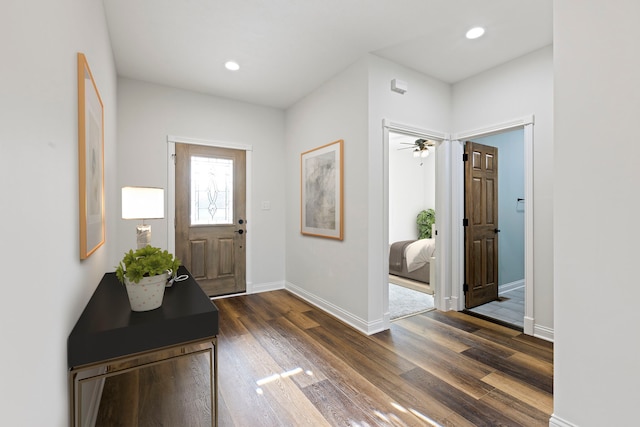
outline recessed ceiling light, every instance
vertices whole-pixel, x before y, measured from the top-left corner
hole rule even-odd
[[[225,68],[232,71],[236,71],[240,68],[239,64],[234,61],[229,61],[225,63]]]
[[[467,31],[466,36],[469,39],[476,39],[482,36],[485,32],[484,28],[480,27],[474,27]]]

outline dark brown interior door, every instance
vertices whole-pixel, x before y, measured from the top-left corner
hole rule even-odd
[[[246,292],[246,215],[246,151],[187,144],[176,144],[176,189],[175,193],[176,223],[175,239],[176,243],[176,255],[189,270],[198,283],[209,296]]]
[[[497,148],[471,142],[467,142],[465,146],[465,283],[465,308],[471,308],[498,299],[498,152]]]

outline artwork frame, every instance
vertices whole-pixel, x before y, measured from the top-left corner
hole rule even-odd
[[[301,234],[311,236],[321,237],[339,240],[344,240],[344,143],[342,139],[301,153]]]
[[[80,259],[86,259],[105,243],[104,166],[104,107],[88,63],[84,54],[78,52],[77,57],[78,96],[78,153],[79,175],[79,214],[80,236]]]

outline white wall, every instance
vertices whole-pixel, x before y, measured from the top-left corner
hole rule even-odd
[[[533,164],[534,217],[534,331],[543,331],[548,335],[552,335],[554,326],[553,303],[553,254],[554,250],[553,237],[553,176],[551,172],[554,168],[553,151],[553,48],[549,46],[468,79],[453,86],[453,128],[455,133],[473,131],[517,119],[531,114],[535,115]]]
[[[116,125],[116,75],[101,0],[24,1],[5,0],[0,17],[0,110],[0,174],[2,205],[0,216],[1,255],[4,260],[3,293],[0,302],[0,334],[2,341],[0,364],[4,367],[0,392],[0,415],[3,425],[20,426],[68,426],[68,402],[66,349],[67,337],[104,273],[109,270],[114,257]],[[84,262],[79,259],[77,100],[77,51],[86,55],[104,105],[105,139],[106,243]]]
[[[368,247],[367,232],[369,226],[366,189],[367,185],[368,154],[367,125],[367,74],[366,61],[360,60],[304,98],[286,112],[286,195],[287,203],[286,222],[287,248],[286,275],[288,288],[360,328],[366,328],[367,314],[366,296],[367,292],[366,261]],[[344,241],[315,237],[300,235],[300,153],[340,139],[344,140]]]
[[[247,212],[248,248],[247,279],[249,285],[257,286],[269,284],[282,287],[284,283],[284,222],[285,206],[283,158],[284,154],[284,114],[282,110],[255,105],[128,79],[120,78],[118,82],[118,156],[117,160],[118,188],[128,185],[161,187],[167,189],[167,135],[248,145],[253,146],[250,176],[251,198],[248,202],[252,209]],[[117,218],[117,246],[119,257],[126,251],[135,246],[135,228],[138,222]],[[167,223],[165,219],[148,221],[152,226],[152,245],[167,248]],[[262,201],[270,201],[271,210],[261,210]]]
[[[640,339],[637,328],[640,323],[638,272],[638,245],[640,230],[636,225],[640,204],[638,196],[640,146],[636,138],[638,118],[640,114],[640,53],[638,49],[640,5],[636,0],[619,0],[607,3],[607,7],[594,0],[555,0],[554,5],[555,54],[554,58],[555,84],[554,257],[555,304],[554,415],[551,426],[623,426],[637,424],[638,388],[640,373],[638,354]],[[594,308],[594,296],[600,301]]]
[[[418,233],[416,218],[419,212],[425,209],[435,209],[435,156],[432,152],[427,158],[414,158],[411,148],[407,150],[408,145],[390,146],[389,153],[389,243],[405,240],[417,239]],[[418,137],[407,137],[406,140],[413,143]]]

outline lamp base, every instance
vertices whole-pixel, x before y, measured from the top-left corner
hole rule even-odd
[[[137,237],[137,248],[140,249],[145,247],[151,244],[151,225],[138,225],[136,229]]]

